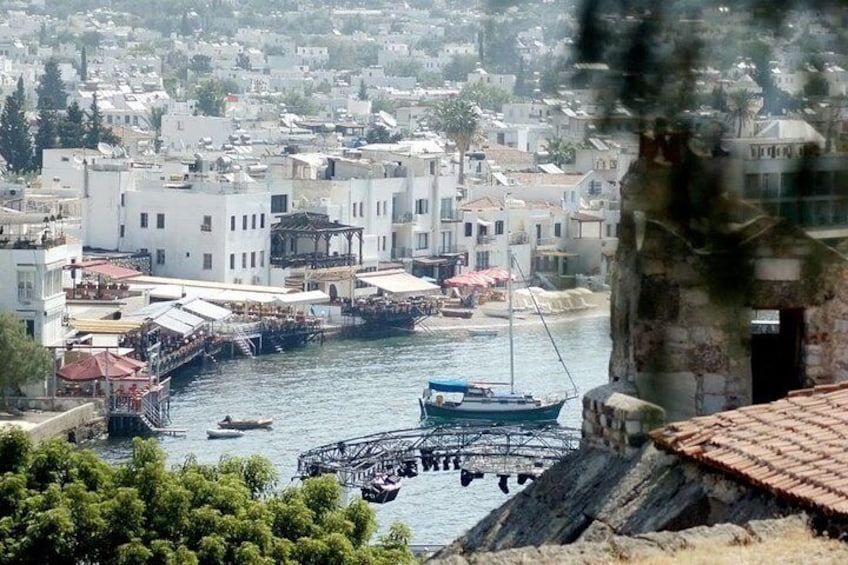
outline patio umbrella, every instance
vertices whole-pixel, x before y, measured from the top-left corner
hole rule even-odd
[[[496,281],[482,272],[476,271],[470,271],[450,278],[444,281],[447,286],[454,286],[458,287],[465,286],[489,287]]]
[[[505,281],[510,278],[510,274],[504,269],[497,267],[493,267],[479,272],[480,273],[491,278],[496,282],[501,282]],[[512,275],[512,279],[515,280],[515,275]]]
[[[68,381],[81,382],[98,380],[104,378],[114,379],[127,377],[133,375],[147,363],[107,351],[103,351],[76,362],[66,365],[57,371],[57,376]]]

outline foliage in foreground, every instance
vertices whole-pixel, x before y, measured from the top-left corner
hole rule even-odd
[[[26,433],[8,425],[0,430],[0,564],[226,564],[392,564],[413,562],[408,546],[410,533],[406,527],[396,523],[378,545],[368,545],[377,527],[373,509],[361,499],[343,507],[341,488],[331,476],[306,480],[302,487],[275,491],[276,475],[270,462],[260,457],[224,458],[216,465],[204,465],[189,457],[183,465],[166,470],[164,453],[154,440],[134,439],[131,461],[118,468],[102,462],[89,450],[76,451],[68,443],[57,440],[32,446]]]

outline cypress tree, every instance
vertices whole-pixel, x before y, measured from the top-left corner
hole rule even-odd
[[[51,59],[46,62],[44,68],[44,73],[41,78],[38,86],[36,90],[38,97],[38,109],[46,108],[56,110],[64,109],[67,103],[67,97],[58,67],[57,61]]]
[[[82,45],[81,53],[81,57],[79,71],[80,78],[82,81],[86,81],[88,76],[87,69],[87,60],[86,47]]]
[[[6,97],[5,102],[0,118],[0,153],[6,161],[8,170],[14,172],[23,172],[32,169],[32,147],[29,128],[26,119],[23,107],[16,93]]]
[[[34,159],[36,168],[40,169],[43,165],[43,150],[57,147],[58,143],[58,116],[56,111],[48,109],[40,109],[38,115],[39,128],[35,138],[35,152]]]
[[[65,148],[78,148],[84,146],[85,136],[84,115],[77,102],[74,102],[67,108],[65,117],[60,121],[59,128],[60,147]]]
[[[94,149],[101,141],[101,135],[103,127],[103,118],[98,106],[96,93],[94,94],[88,115],[88,120],[85,126],[85,140],[84,147]]]

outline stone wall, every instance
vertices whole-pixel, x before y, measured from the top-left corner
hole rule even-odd
[[[824,384],[848,380],[848,274],[848,259],[788,223],[726,195],[720,191],[720,158],[694,167],[696,172],[644,161],[636,162],[622,184],[622,218],[618,251],[612,277],[611,328],[613,347],[610,364],[610,380],[634,383],[638,397],[664,407],[669,422],[752,404],[751,321],[754,309],[804,311],[797,382],[801,385]]]
[[[87,428],[93,421],[102,420],[97,404],[91,402],[67,411],[45,421],[30,429],[29,433],[33,441],[37,442],[53,438],[62,437],[68,437],[69,432],[73,432],[76,437],[76,430]]]
[[[630,383],[620,382],[601,386],[587,392],[583,399],[583,416],[582,433],[584,443],[596,447],[607,449],[619,455],[630,456],[636,454],[647,441],[649,432],[665,424],[665,412],[661,407],[637,398],[635,386]]]

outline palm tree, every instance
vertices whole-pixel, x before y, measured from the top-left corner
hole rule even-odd
[[[438,131],[444,131],[447,138],[455,143],[459,156],[459,171],[458,184],[462,185],[464,181],[464,158],[472,143],[479,136],[481,129],[479,109],[471,102],[465,99],[457,97],[440,101],[435,104],[431,110],[430,115],[434,129]]]
[[[741,137],[744,125],[753,121],[762,104],[762,100],[756,93],[743,89],[729,93],[727,103],[729,111],[728,118],[731,125],[736,124],[737,137]]]
[[[161,144],[162,117],[168,110],[164,107],[154,107],[150,108],[148,119],[151,126],[154,130],[154,151],[158,154]]]
[[[574,145],[568,142],[560,136],[553,136],[545,140],[545,149],[551,158],[553,163],[559,167],[565,164],[570,164],[574,163],[576,152]]]

